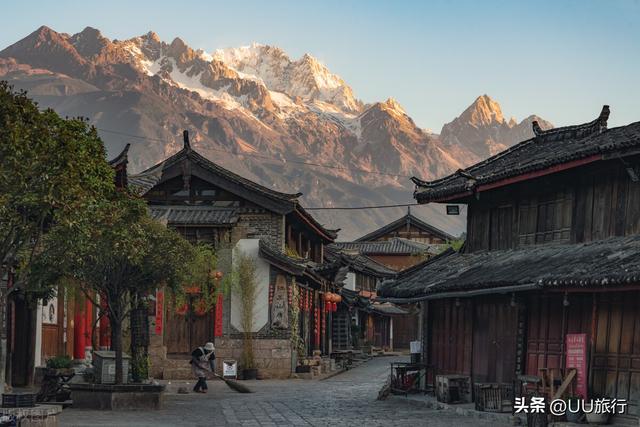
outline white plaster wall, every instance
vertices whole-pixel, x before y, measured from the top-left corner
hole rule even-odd
[[[269,264],[259,257],[259,239],[240,239],[233,250],[232,263],[235,269],[238,258],[236,254],[238,250],[253,258],[256,264],[256,276],[258,285],[256,303],[254,310],[254,319],[252,332],[257,332],[267,324],[269,317]],[[231,292],[231,306],[230,315],[231,325],[239,331],[244,332],[241,323],[241,306],[239,297],[236,292]]]
[[[355,291],[356,287],[356,277],[355,273],[351,272],[347,272],[346,278],[344,282],[344,288]]]

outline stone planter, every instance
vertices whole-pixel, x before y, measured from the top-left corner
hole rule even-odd
[[[74,408],[96,409],[103,410],[120,410],[161,409],[163,405],[163,394],[165,387],[164,385],[150,384],[125,384],[121,385],[107,384],[87,384],[79,383],[70,385],[71,395]]]

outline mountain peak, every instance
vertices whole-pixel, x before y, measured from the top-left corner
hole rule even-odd
[[[143,37],[149,40],[151,40],[155,42],[160,42],[161,40],[157,33],[154,32],[154,31],[150,31],[143,36]]]
[[[107,38],[103,37],[100,31],[94,28],[88,26],[82,31],[73,35],[69,40],[79,54],[86,58],[90,58],[100,54],[105,47],[109,45],[110,42]]]
[[[494,100],[486,94],[478,97],[461,115],[459,118],[475,126],[484,126],[493,123],[506,123],[499,103]]]

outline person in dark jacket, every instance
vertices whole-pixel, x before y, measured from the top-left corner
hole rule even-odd
[[[193,389],[194,392],[201,393],[206,393],[208,389],[206,381],[206,372],[215,372],[215,361],[214,344],[210,342],[207,342],[204,347],[197,347],[191,354],[191,364],[193,373],[198,380]]]

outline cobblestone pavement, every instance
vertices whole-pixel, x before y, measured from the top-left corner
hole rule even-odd
[[[454,426],[458,427],[492,425],[498,427],[497,422],[456,415],[450,412],[426,408],[424,404],[395,397],[385,401],[375,401],[377,393],[385,381],[392,358],[385,357],[374,359],[358,367],[323,381],[299,380],[276,380],[243,382],[255,391],[251,394],[239,394],[230,390],[220,381],[209,381],[209,393],[205,395],[190,395],[167,394],[165,409],[158,411],[143,411],[117,412],[65,409],[60,418],[60,425],[69,426],[236,426],[367,426]]]

